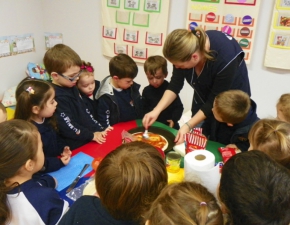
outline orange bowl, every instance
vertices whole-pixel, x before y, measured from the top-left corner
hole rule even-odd
[[[100,157],[96,157],[98,158],[94,158],[94,159],[91,164],[91,165],[94,170],[95,171],[96,171],[99,165],[102,160],[102,158]]]

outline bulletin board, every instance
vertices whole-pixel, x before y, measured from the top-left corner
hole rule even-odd
[[[272,20],[271,25],[269,37],[265,57],[264,64],[266,67],[270,67],[284,69],[290,69],[290,0],[276,0],[275,6],[273,10]]]
[[[162,47],[164,43],[164,39],[167,33],[167,25],[170,0],[102,0],[102,49],[103,55],[112,57],[120,53],[125,53],[132,57],[134,61],[144,63],[147,58],[152,55],[162,55]]]
[[[253,48],[259,10],[260,0],[188,0],[186,24],[187,29],[193,29],[196,27],[201,27],[205,30],[219,30],[231,35],[237,40],[239,44],[242,48],[245,53],[245,61],[247,64],[250,63]]]

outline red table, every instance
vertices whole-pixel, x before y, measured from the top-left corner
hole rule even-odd
[[[72,156],[76,155],[76,154],[81,152],[86,154],[94,158],[98,158],[102,159],[109,153],[115,149],[122,144],[122,134],[121,136],[123,130],[127,131],[134,128],[142,126],[142,120],[133,120],[135,121],[123,122],[114,125],[113,130],[109,132],[106,138],[106,142],[102,144],[99,144],[95,142],[91,142],[83,146],[72,151]],[[206,149],[210,151],[214,154],[216,158],[216,162],[222,161],[221,155],[218,151],[218,147],[224,146],[222,144],[210,141],[208,141],[207,144]],[[156,126],[165,129],[169,131],[176,136],[177,130],[158,122],[156,122],[151,126]],[[86,177],[81,178],[77,186],[81,185],[83,183],[93,175],[95,171],[91,171],[91,172],[84,176]],[[66,188],[59,192],[60,196],[66,200],[72,205],[73,201],[66,197],[66,192],[65,194]],[[180,166],[183,167],[183,158]]]

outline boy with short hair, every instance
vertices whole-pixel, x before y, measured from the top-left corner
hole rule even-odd
[[[286,94],[282,94],[279,99],[276,106],[277,114],[277,119],[282,121],[290,123],[290,93],[284,93]]]
[[[5,107],[0,101],[0,123],[1,123],[7,120],[7,112]]]
[[[259,119],[256,113],[256,103],[252,100],[250,98],[248,94],[240,90],[231,90],[220,93],[216,96],[213,105],[213,117],[210,124],[202,124],[203,132],[210,140],[218,142],[227,145],[227,147],[232,147],[238,149],[242,151],[247,151],[250,146],[248,136],[249,131],[254,123],[259,120]]]
[[[121,145],[111,152],[101,161],[95,174],[96,196],[83,196],[78,199],[60,221],[59,225],[72,225],[80,224],[93,225],[97,224],[104,225],[135,225],[142,224],[145,214],[150,208],[152,202],[156,199],[160,192],[167,184],[167,174],[164,160],[159,152],[153,146],[143,142],[135,141]]]
[[[161,56],[155,55],[157,56],[151,56],[145,61],[144,66],[144,72],[145,72],[150,85],[146,86],[143,90],[142,94],[144,107],[144,113],[148,113],[154,109],[162,97],[167,88],[169,82],[165,79],[168,74],[167,66],[167,62],[165,58]],[[178,122],[182,115],[184,108],[179,96],[164,110],[160,114],[157,119],[157,121],[179,130],[179,126]]]
[[[62,135],[72,150],[77,148],[91,141],[95,141],[99,143],[104,143],[107,130],[103,131],[104,129],[93,116],[84,103],[76,86],[76,83],[82,71],[81,72],[82,61],[78,54],[71,48],[63,44],[57,44],[46,52],[43,60],[47,71],[51,76],[53,85],[55,89],[55,99],[58,103],[55,113],[57,119],[60,135]]]
[[[136,64],[133,59],[129,56],[125,54],[118,54],[110,60],[109,65],[109,69],[110,75],[105,78],[101,81],[100,88],[96,94],[96,98],[98,101],[98,107],[97,111],[98,119],[102,126],[107,127],[111,126],[119,122],[123,122],[143,118],[143,113],[142,98],[139,92],[140,85],[134,82],[133,79],[137,76],[138,68]]]

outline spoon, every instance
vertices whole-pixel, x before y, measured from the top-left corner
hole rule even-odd
[[[149,139],[148,131],[147,128],[143,134],[143,138],[148,139]]]

